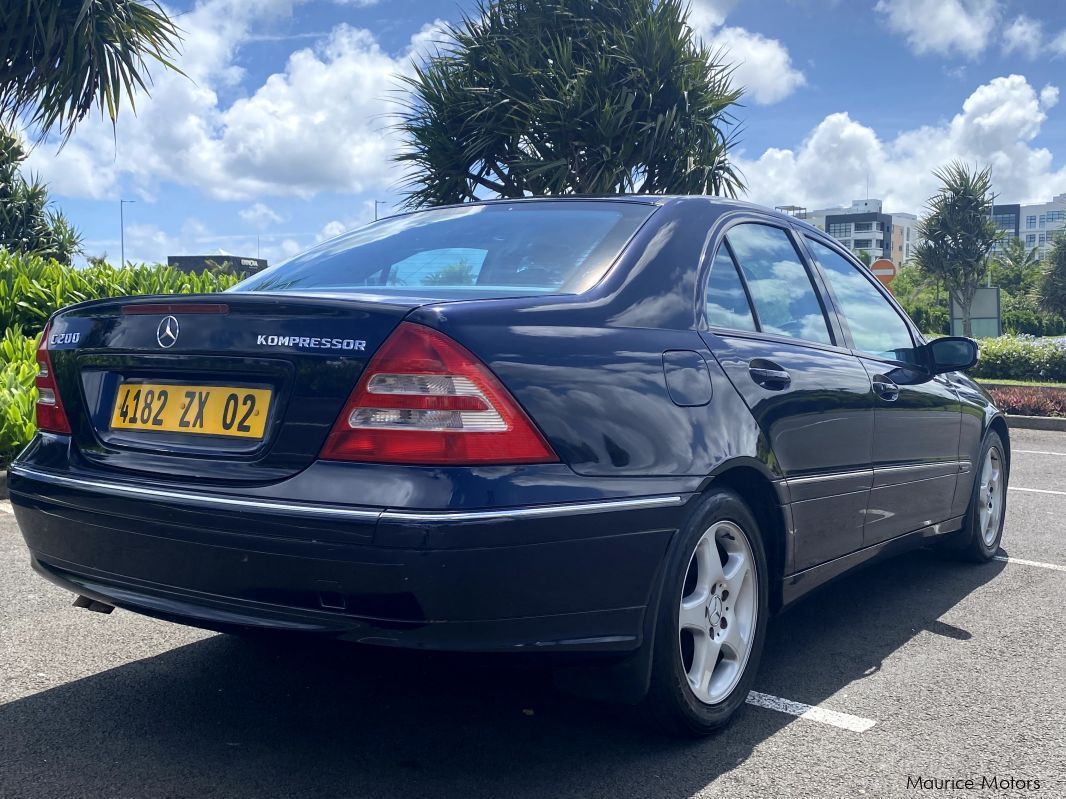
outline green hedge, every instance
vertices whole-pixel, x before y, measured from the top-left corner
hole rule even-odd
[[[971,372],[974,377],[989,379],[1009,379],[1039,382],[1066,382],[1066,339],[1037,338],[1009,335],[980,341],[980,360]]]
[[[107,264],[95,264],[79,270],[38,256],[0,250],[0,331],[20,327],[27,333],[39,333],[50,315],[62,307],[87,300],[134,295],[209,293],[221,291],[235,284],[241,278],[230,274],[186,273],[165,265],[140,265],[117,268]]]
[[[0,465],[8,463],[30,439],[35,431],[34,410],[37,394],[34,382],[37,371],[35,352],[38,336],[24,336],[19,328],[5,330],[0,342]]]

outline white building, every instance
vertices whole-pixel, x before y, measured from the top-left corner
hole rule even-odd
[[[1020,205],[1019,222],[1019,236],[1027,248],[1037,247],[1039,259],[1047,256],[1053,243],[1066,227],[1066,193],[1055,196],[1050,202]]]
[[[878,199],[853,200],[849,207],[821,209],[800,212],[795,215],[827,232],[850,250],[864,252],[870,255],[871,259],[888,258],[897,264],[902,264],[912,259],[917,242],[917,215],[903,212],[884,213],[882,209],[883,203]]]

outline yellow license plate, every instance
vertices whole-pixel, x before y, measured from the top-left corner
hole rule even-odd
[[[242,387],[139,383],[126,382],[120,385],[113,410],[111,428],[199,434],[259,439],[263,438],[272,390]]]

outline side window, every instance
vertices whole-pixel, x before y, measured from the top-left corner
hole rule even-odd
[[[911,363],[916,361],[914,346],[908,326],[903,319],[860,269],[834,250],[813,239],[807,239],[807,243],[814,258],[825,273],[841,313],[847,322],[856,350],[878,357]]]
[[[726,247],[721,245],[711,267],[706,289],[705,306],[708,325],[740,330],[754,331],[756,328],[749,303],[735,265]]]
[[[763,332],[828,344],[831,340],[824,314],[809,275],[787,233],[779,228],[761,224],[740,224],[730,229],[726,235],[748,287]]]

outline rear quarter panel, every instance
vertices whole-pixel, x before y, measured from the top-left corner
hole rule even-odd
[[[564,463],[580,474],[602,476],[706,476],[731,457],[757,459],[772,473],[772,460],[753,418],[696,331],[694,300],[696,278],[710,230],[721,211],[712,203],[681,201],[659,209],[601,284],[585,295],[432,305],[415,310],[409,319],[437,328],[461,342],[491,366],[540,428]],[[704,357],[712,386],[712,400],[704,406],[680,407],[670,399],[663,371],[663,353],[672,350],[696,352]]]

